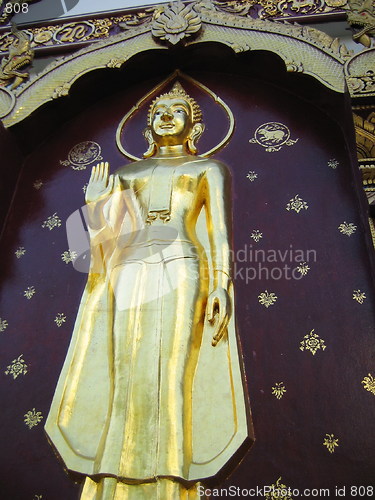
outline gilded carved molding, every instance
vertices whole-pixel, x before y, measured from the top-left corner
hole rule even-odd
[[[355,113],[354,112],[353,117],[356,133],[357,151],[358,161],[371,160],[375,161],[375,112],[373,111],[365,118]]]
[[[97,18],[65,23],[57,22],[46,25],[33,27],[29,27],[25,30],[30,40],[32,49],[52,49],[55,47],[68,46],[74,44],[85,45],[117,33],[121,30],[120,25],[126,22],[130,23],[135,16],[130,14],[113,17]],[[6,54],[15,38],[10,29],[0,33],[0,55]],[[150,16],[155,9],[148,9],[151,12]],[[140,17],[147,17],[147,13]]]
[[[360,97],[375,96],[375,48],[371,48],[354,55],[353,57],[348,60],[345,66],[345,75],[350,93],[352,97]]]
[[[271,19],[277,19],[302,18],[305,16],[313,16],[331,14],[344,13],[347,5],[347,0],[254,0],[232,0],[222,1],[221,0],[212,2],[216,9],[227,13],[250,18]]]
[[[146,50],[166,48],[173,43],[178,43],[188,45],[205,42],[218,42],[230,47],[236,52],[252,50],[263,50],[272,51],[284,60],[287,70],[302,72],[313,76],[329,88],[338,92],[345,92],[345,83],[343,73],[343,65],[351,55],[339,41],[322,32],[309,27],[237,16],[220,11],[215,5],[207,0],[203,0],[182,8],[178,7],[179,3],[170,4],[156,9],[153,15],[145,18],[125,22],[125,31],[101,40],[68,56],[58,59],[15,91],[16,103],[12,111],[8,112],[3,121],[4,125],[8,127],[21,121],[37,108],[48,101],[68,94],[73,83],[82,75],[93,70],[106,67],[118,68],[134,55]]]

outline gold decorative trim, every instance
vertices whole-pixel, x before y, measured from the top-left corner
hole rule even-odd
[[[363,186],[369,188],[373,186],[375,187],[375,164],[366,164],[364,165],[360,165],[360,170],[362,174],[362,178]]]
[[[372,238],[374,247],[375,249],[375,219],[369,218],[369,222],[371,233]]]
[[[322,32],[309,27],[257,19],[245,18],[218,11],[212,2],[206,0],[191,5],[202,19],[202,28],[194,40],[186,40],[187,45],[205,42],[216,42],[226,45],[236,51],[245,50],[265,50],[273,52],[283,59],[289,70],[301,71],[314,77],[327,87],[338,92],[345,92],[345,83],[343,72],[343,66],[347,58],[352,56],[347,49],[336,40]],[[33,77],[14,92],[17,99],[15,107],[3,119],[4,126],[8,127],[20,122],[38,108],[51,100],[68,94],[73,83],[83,75],[94,70],[124,63],[133,56],[144,51],[163,48],[151,35],[152,24],[150,20],[116,35],[108,37],[74,53],[53,62],[39,74]]]
[[[356,134],[357,152],[358,160],[375,160],[375,112],[373,107],[372,112],[365,118],[354,113],[353,112],[353,117],[355,128]]]
[[[373,47],[356,54],[347,61],[344,68],[345,75],[350,94],[353,97],[375,96],[375,70],[369,68],[375,68],[375,47]]]

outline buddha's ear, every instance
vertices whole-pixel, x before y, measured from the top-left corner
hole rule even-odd
[[[197,153],[196,142],[198,141],[202,134],[204,130],[204,124],[200,123],[196,123],[193,127],[191,132],[187,140],[187,147],[188,151],[192,154],[196,154]]]
[[[148,158],[153,156],[156,152],[157,150],[157,146],[152,135],[152,133],[150,127],[148,127],[144,129],[143,134],[148,144],[148,149],[143,155],[144,158]]]

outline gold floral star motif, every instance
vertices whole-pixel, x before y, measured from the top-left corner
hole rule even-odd
[[[35,287],[33,286],[29,286],[24,292],[24,296],[29,300],[31,299],[36,292]]]
[[[43,496],[42,495],[38,495],[36,493],[33,500],[42,500],[43,498]]]
[[[323,442],[323,445],[326,446],[329,452],[332,453],[336,450],[334,449],[339,446],[338,442],[339,440],[334,438],[334,435],[332,434],[326,434],[326,436]]]
[[[67,322],[66,321],[66,316],[62,313],[58,313],[54,320],[58,327],[61,327],[63,323]]]
[[[357,301],[359,304],[363,304],[363,303],[366,298],[366,297],[365,293],[360,291],[361,290],[354,290],[353,293],[353,299]]]
[[[82,189],[85,194],[88,186],[88,183],[86,183],[82,188]]]
[[[17,258],[18,259],[19,259],[26,253],[26,249],[23,247],[19,247],[15,252],[15,254]]]
[[[33,409],[27,412],[24,416],[24,421],[27,426],[28,426],[30,430],[31,428],[36,426],[40,423],[43,418],[42,413],[40,412],[36,412],[35,408],[33,408]]]
[[[33,186],[36,190],[39,190],[43,185],[43,183],[41,179],[38,179],[34,181]]]
[[[256,242],[259,242],[262,237],[263,237],[263,233],[258,230],[253,230],[250,237]]]
[[[338,168],[336,167],[339,166],[339,162],[335,159],[332,159],[328,160],[328,161],[327,165],[333,169],[334,169]]]
[[[338,228],[342,234],[349,236],[350,236],[356,232],[357,226],[352,223],[347,223],[345,220],[343,223],[338,226]]]
[[[264,498],[267,500],[293,500],[292,496],[290,494],[290,488],[289,488],[285,485],[281,483],[281,478],[280,476],[276,482],[276,483],[273,484],[268,488],[272,491],[265,493]]]
[[[258,176],[258,174],[257,173],[253,171],[249,171],[247,175],[246,176],[249,180],[250,182],[254,182],[254,181]]]
[[[364,389],[365,389],[375,395],[375,380],[373,376],[369,373],[367,377],[364,377],[364,380],[360,383],[364,384]]]
[[[50,216],[43,222],[42,227],[42,228],[46,228],[46,227],[50,230],[51,230],[56,227],[60,227],[62,222],[60,218],[58,216],[56,212],[51,216]]]
[[[269,293],[267,290],[264,292],[260,293],[259,297],[258,295],[259,302],[260,304],[265,306],[267,308],[275,303],[278,297],[273,292]]]
[[[272,393],[277,399],[281,399],[286,392],[286,390],[285,386],[283,382],[279,382],[281,383],[275,383],[275,385],[276,386],[272,387]]]
[[[1,332],[5,331],[6,327],[7,329],[8,323],[6,320],[2,320],[0,317],[0,332]]]
[[[291,198],[285,209],[289,211],[293,210],[297,213],[298,213],[303,209],[307,211],[308,207],[307,203],[300,198],[298,194],[293,198],[292,199]]]
[[[73,262],[77,257],[77,252],[73,251],[69,249],[69,250],[62,253],[61,256],[62,260],[67,264],[70,262]]]
[[[6,375],[12,375],[15,380],[19,375],[26,375],[27,371],[27,365],[24,360],[23,358],[23,354],[21,354],[18,358],[14,359],[11,364],[7,366],[7,370],[5,372]]]
[[[308,263],[304,262],[300,264],[299,264],[296,269],[302,276],[306,276],[307,275],[310,268],[307,264]]]
[[[323,340],[315,333],[314,334],[314,328],[309,334],[304,336],[304,340],[301,341],[300,346],[300,350],[302,351],[307,350],[311,352],[314,356],[318,349],[326,350],[326,346]]]

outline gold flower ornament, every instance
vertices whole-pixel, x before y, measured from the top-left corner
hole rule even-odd
[[[194,11],[190,5],[185,5],[181,2],[175,2],[168,5],[164,10],[164,11],[155,17],[152,24],[152,35],[160,40],[164,40],[174,45],[184,38],[192,35],[201,29],[201,19],[198,13]]]

